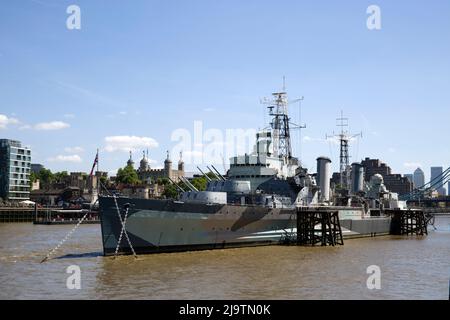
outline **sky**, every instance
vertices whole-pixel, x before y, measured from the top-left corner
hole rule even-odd
[[[330,1],[268,0],[175,1],[32,0],[2,1],[0,12],[0,138],[16,139],[33,149],[33,163],[40,163],[55,171],[90,171],[96,150],[100,148],[100,170],[113,173],[125,165],[131,149],[136,163],[142,158],[142,150],[148,150],[152,168],[162,167],[168,149],[175,165],[181,148],[189,172],[213,162],[221,169],[228,164],[227,157],[243,146],[230,145],[232,134],[265,128],[269,118],[261,99],[281,90],[285,75],[287,91],[292,99],[304,97],[303,102],[290,105],[292,122],[306,124],[306,128],[294,133],[294,152],[311,172],[315,172],[315,161],[318,156],[329,156],[338,171],[338,145],[325,137],[337,132],[336,120],[342,110],[349,119],[349,133],[364,133],[362,138],[351,141],[351,162],[367,157],[378,158],[390,165],[395,173],[411,173],[420,165],[429,177],[429,166],[450,166],[450,149],[448,141],[450,110],[450,2],[444,0],[426,1]],[[380,7],[381,29],[369,30],[367,9],[371,4]],[[71,4],[80,7],[80,29],[68,29],[67,24],[74,12],[66,10]],[[204,156],[211,153],[215,155],[213,160]]]

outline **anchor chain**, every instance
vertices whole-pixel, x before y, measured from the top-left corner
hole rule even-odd
[[[87,212],[77,224],[65,237],[54,249],[50,251],[47,255],[41,262],[41,264],[45,262],[62,246],[70,237],[78,228],[86,218],[88,216],[89,212]]]
[[[119,248],[121,244],[123,238],[124,230],[125,230],[122,226],[118,242],[116,248],[114,256],[115,258],[118,254]],[[123,225],[126,226],[126,223],[128,215],[129,208],[127,208],[126,211],[124,219]]]
[[[124,219],[122,219],[117,201],[117,199],[115,195],[113,195],[114,200],[116,207],[119,219],[122,226],[121,232],[119,238],[115,253],[115,257],[117,256],[120,245],[122,240],[123,234],[124,234],[131,249],[134,257],[137,259],[137,255],[133,247],[126,230],[126,225],[128,214],[129,208],[126,209],[126,211]]]

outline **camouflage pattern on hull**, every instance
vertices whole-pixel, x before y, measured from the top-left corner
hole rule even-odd
[[[295,209],[274,209],[262,207],[237,206],[231,205],[213,205],[180,203],[167,200],[154,200],[117,198],[118,207],[123,218],[128,205],[129,207],[126,230],[134,249],[138,253],[171,252],[262,245],[277,243],[296,226]],[[122,228],[115,203],[112,197],[100,197],[100,211],[104,252],[105,256],[114,254]],[[118,253],[130,253],[131,249],[125,237],[123,237]]]
[[[134,249],[138,253],[153,253],[216,249],[278,244],[283,238],[296,233],[296,209],[288,209],[270,208],[258,206],[214,205],[185,203],[168,200],[156,200],[117,198],[118,207],[123,220],[127,207],[128,211],[126,230]],[[100,197],[100,210],[104,255],[114,255],[122,228],[114,198],[110,197]],[[341,222],[344,238],[383,235],[389,233],[390,223],[390,218],[370,218],[362,219],[358,210],[352,210],[355,217],[342,217]],[[131,249],[124,235],[118,250],[118,254],[130,254]]]

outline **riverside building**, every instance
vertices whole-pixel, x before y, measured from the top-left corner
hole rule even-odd
[[[28,200],[30,195],[30,184],[31,162],[31,150],[26,147],[22,147],[21,142],[19,141],[4,139],[0,139],[0,198],[10,201],[21,201]]]

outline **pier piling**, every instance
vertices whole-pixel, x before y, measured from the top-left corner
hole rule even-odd
[[[424,211],[420,210],[395,210],[388,212],[392,215],[391,232],[392,235],[416,235],[421,236],[428,235],[428,229],[427,231],[428,223]]]
[[[314,246],[319,244],[322,246],[329,246],[344,245],[343,237],[338,214],[338,211],[313,210],[302,210],[300,207],[297,211],[297,245],[308,246]]]

